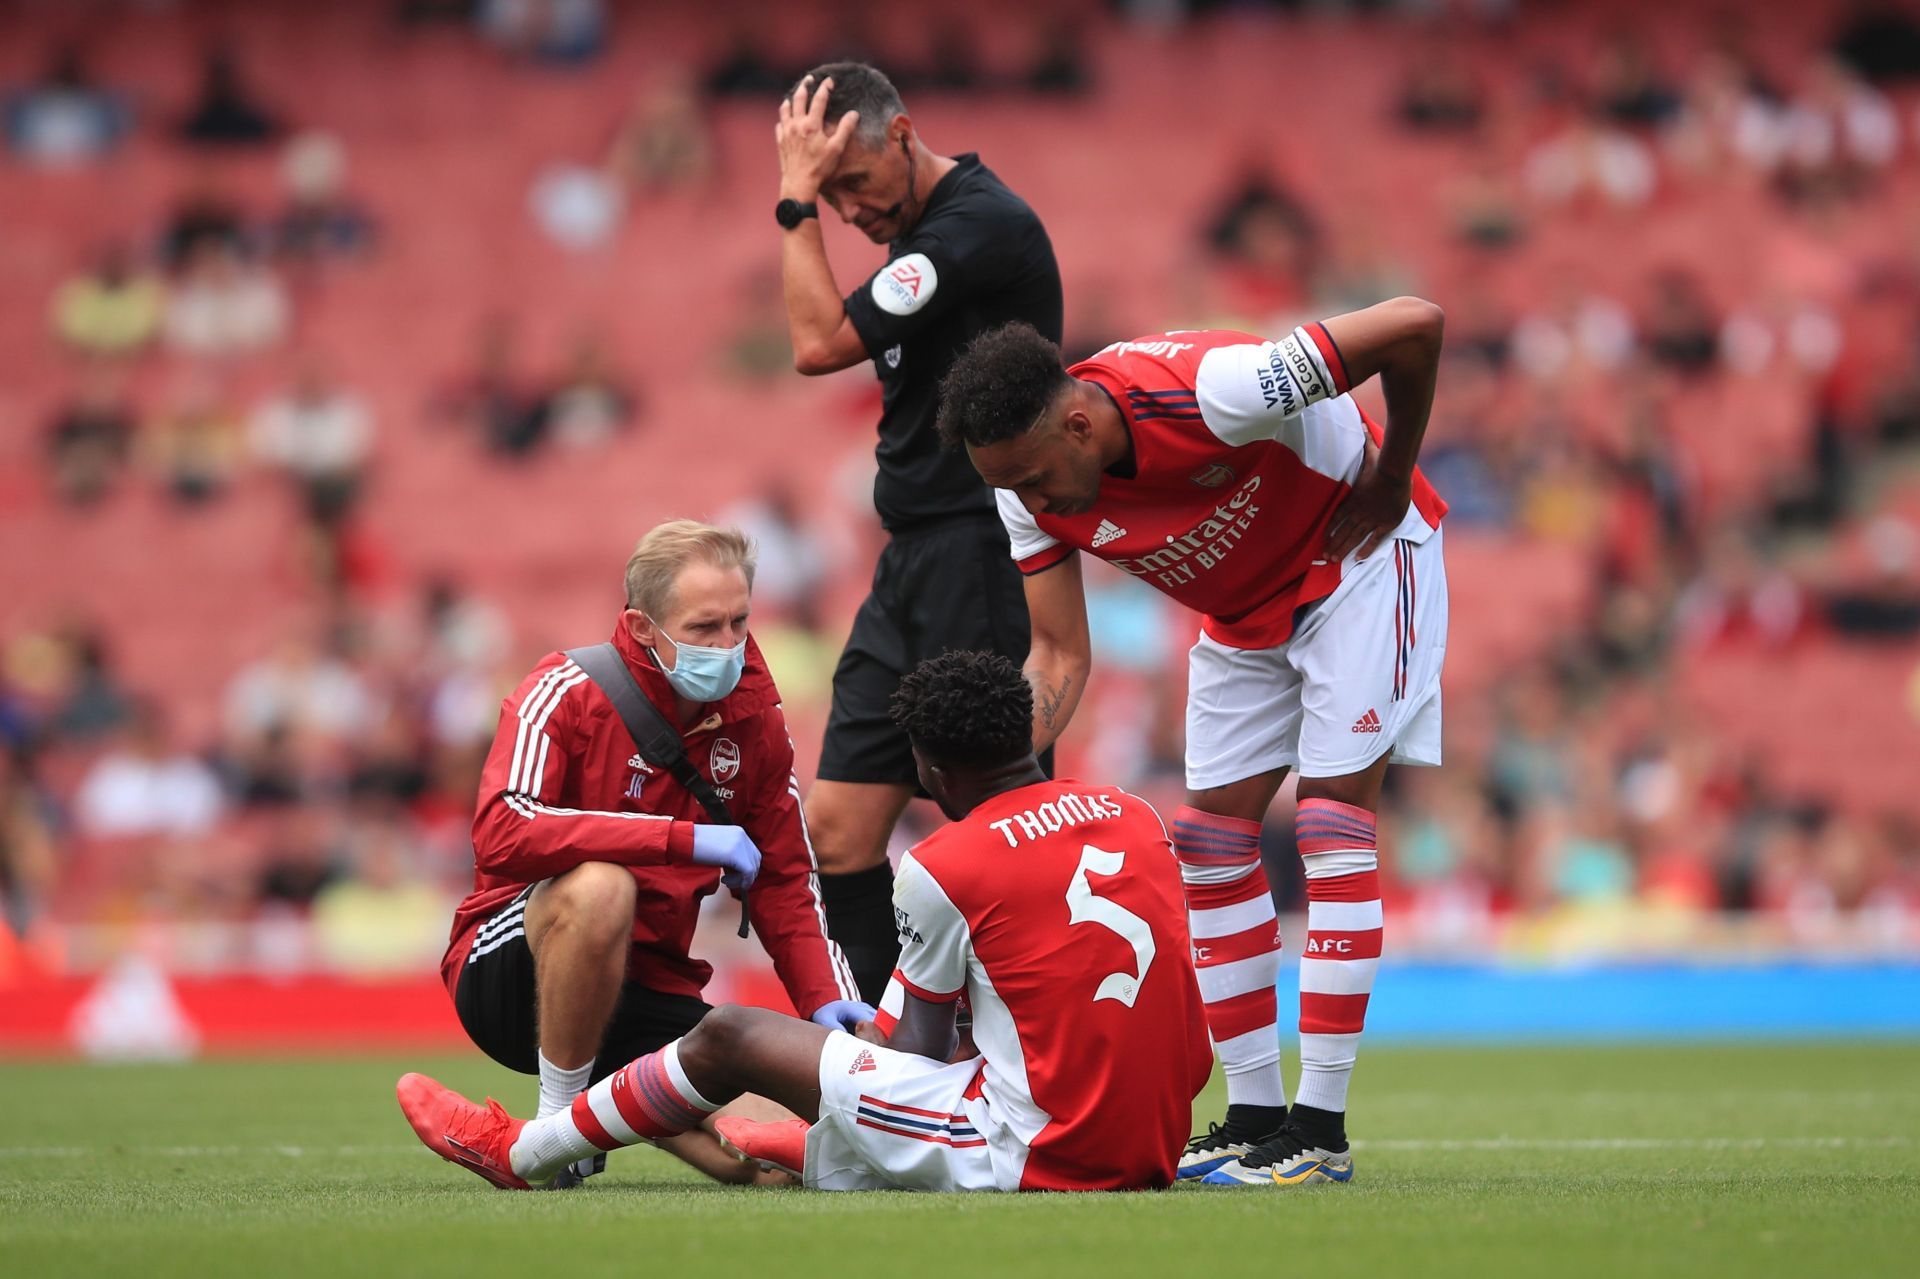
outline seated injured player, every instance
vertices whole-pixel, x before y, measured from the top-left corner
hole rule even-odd
[[[992,653],[952,652],[924,662],[902,682],[892,712],[909,734],[922,783],[952,822],[903,857],[894,895],[904,950],[878,1018],[851,1034],[766,1010],[722,1006],[685,1035],[595,1084],[564,1111],[530,1122],[512,1118],[491,1098],[483,1107],[416,1073],[398,1081],[399,1103],[415,1131],[432,1150],[503,1188],[532,1189],[574,1161],[624,1145],[670,1140],[744,1092],[765,1095],[802,1117],[779,1124],[721,1118],[720,1134],[741,1156],[791,1171],[818,1190],[1126,1190],[1170,1185],[1212,1060],[1186,925],[1180,871],[1161,820],[1147,802],[1116,787],[1045,778],[1031,749],[1032,691],[1016,665]],[[956,1011],[963,997],[972,1012],[976,1052],[957,1054]]]

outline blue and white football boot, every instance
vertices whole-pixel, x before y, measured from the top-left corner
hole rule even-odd
[[[1236,1140],[1225,1124],[1209,1124],[1207,1132],[1191,1139],[1179,1160],[1176,1177],[1180,1181],[1198,1181],[1223,1166],[1235,1161],[1252,1150],[1257,1142]]]
[[[1292,1116],[1280,1132],[1241,1156],[1219,1165],[1199,1179],[1206,1185],[1294,1187],[1323,1183],[1345,1184],[1353,1178],[1353,1160],[1343,1130],[1309,1136]]]

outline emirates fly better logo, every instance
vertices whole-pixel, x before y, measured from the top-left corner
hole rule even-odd
[[[1262,484],[1260,475],[1249,476],[1230,497],[1219,501],[1212,511],[1182,534],[1165,536],[1165,545],[1137,556],[1111,558],[1109,562],[1135,576],[1154,579],[1166,588],[1176,588],[1195,580],[1200,572],[1209,571],[1227,557],[1247,532],[1262,508],[1252,500]]]

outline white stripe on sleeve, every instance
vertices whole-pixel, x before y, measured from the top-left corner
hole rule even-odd
[[[587,674],[571,662],[563,664],[568,673],[551,687],[540,705],[531,709],[523,706],[522,717],[527,723],[530,735],[527,741],[532,742],[535,734],[543,741],[545,725],[568,692],[587,680]],[[524,767],[519,775],[510,774],[510,784],[514,790],[537,796],[541,779],[533,773],[537,755],[530,747],[524,758]]]

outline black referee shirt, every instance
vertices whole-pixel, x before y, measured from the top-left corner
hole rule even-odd
[[[890,244],[889,263],[846,299],[845,308],[873,361],[883,388],[883,414],[879,427],[875,505],[883,525],[891,532],[955,514],[993,512],[993,498],[962,450],[942,450],[935,430],[940,382],[964,346],[981,331],[1021,319],[1055,342],[1061,341],[1063,322],[1062,286],[1050,239],[1034,211],[969,152],[931,190],[922,216],[906,237]]]

